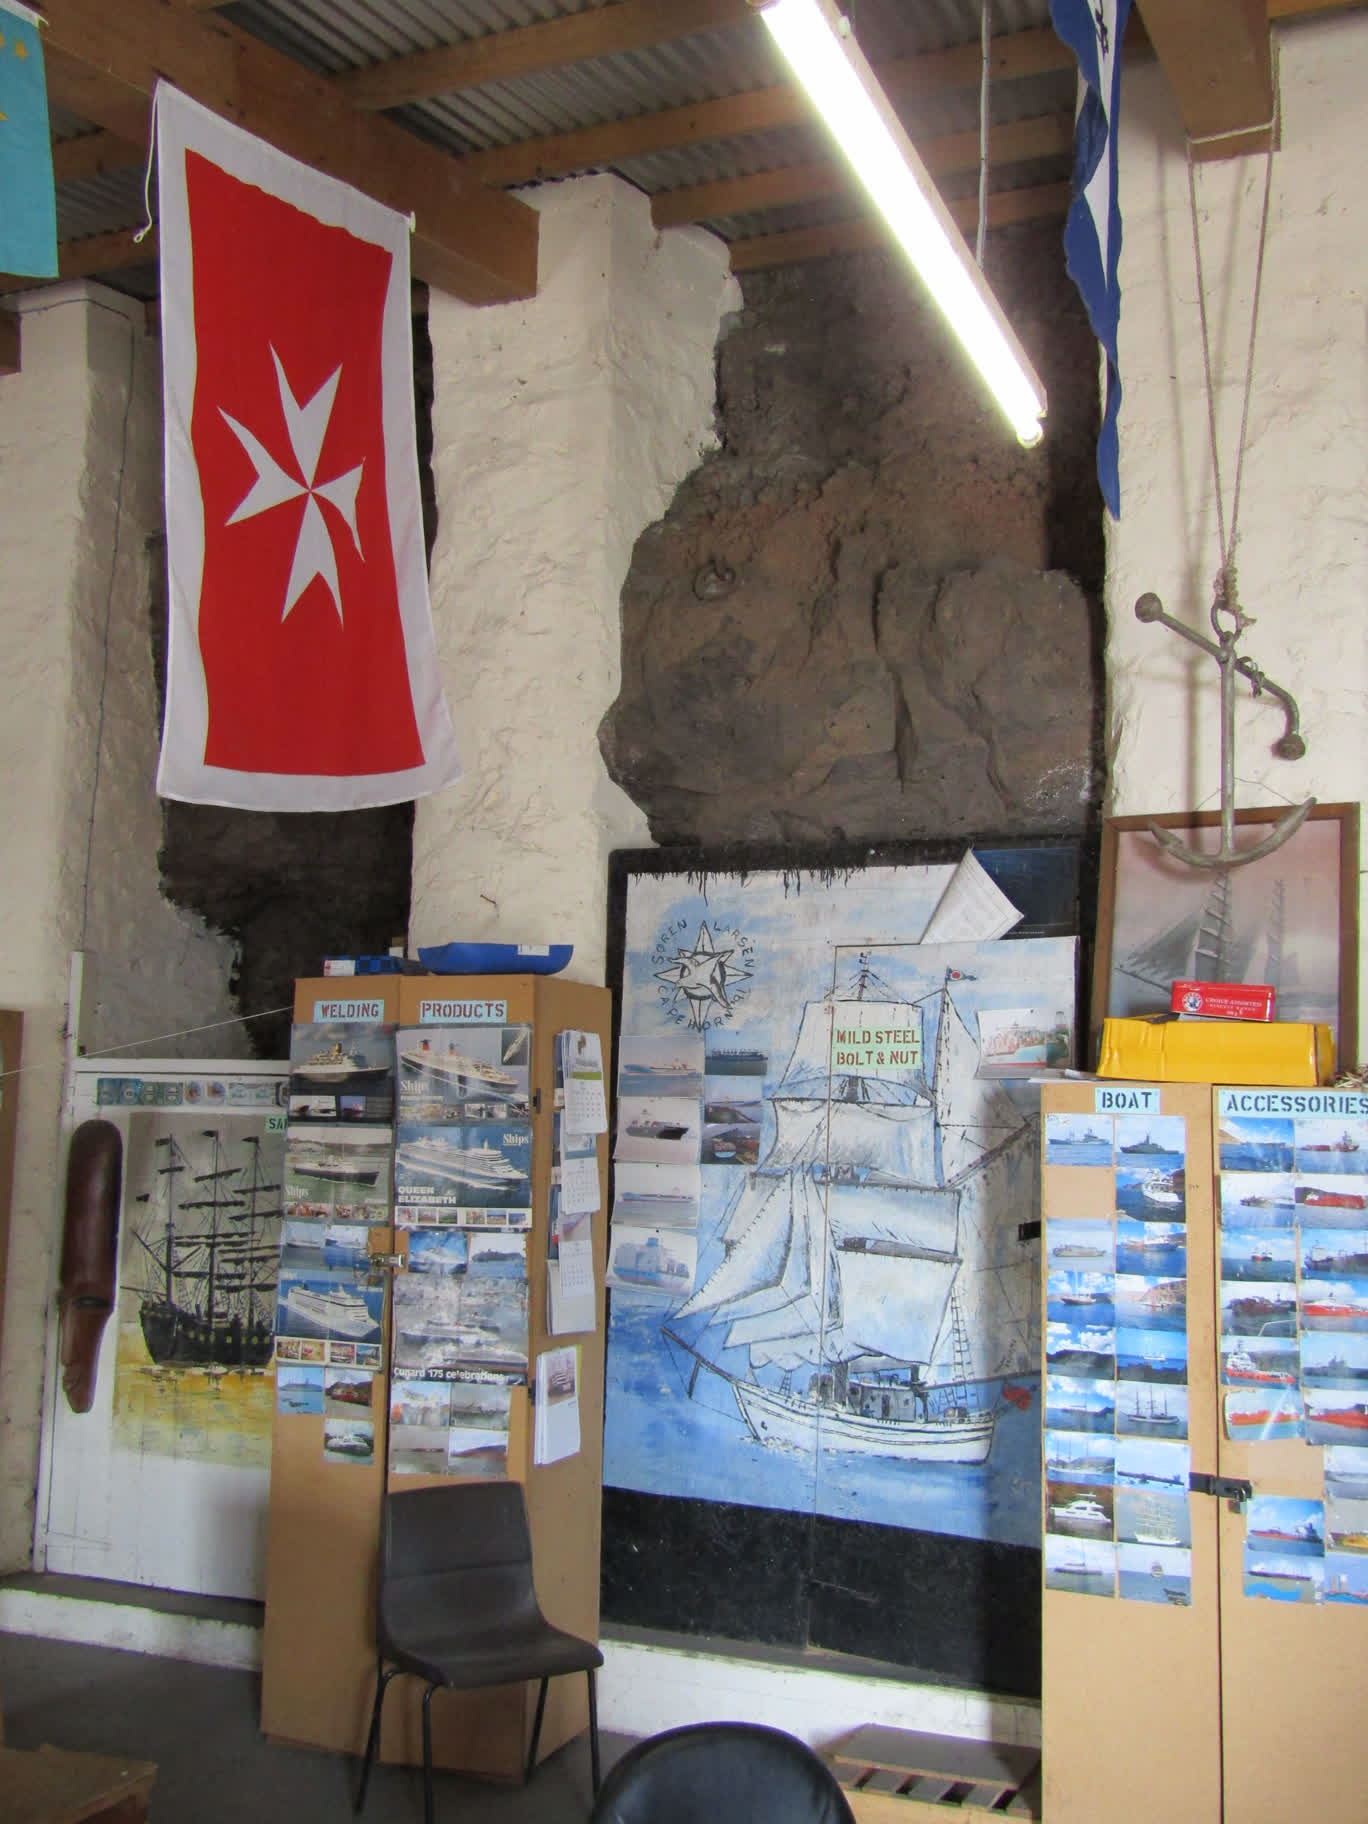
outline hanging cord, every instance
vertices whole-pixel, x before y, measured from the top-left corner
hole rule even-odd
[[[160,81],[154,89],[149,118],[148,154],[145,169],[143,193],[145,219],[143,225],[132,234],[133,242],[140,245],[155,226],[151,198],[151,189],[156,163],[156,143]]]
[[[245,1025],[252,1021],[269,1019],[294,1010],[293,1003],[164,1033],[152,1034],[130,1041],[79,1054],[77,1062],[84,1063],[117,1056],[147,1045],[193,1036],[230,1026]],[[0,1085],[9,1079],[52,1071],[64,1071],[68,1062],[63,1054],[44,1060],[38,1060],[12,1068],[0,1070]],[[169,1060],[173,1063],[192,1062],[196,1063],[211,1062],[223,1073],[231,1073],[237,1060],[225,1058],[206,1060]],[[147,1061],[161,1063],[169,1061],[155,1058]]]
[[[1208,415],[1220,555],[1220,566],[1215,579],[1211,621],[1219,637],[1225,631],[1219,617],[1224,613],[1234,616],[1236,633],[1249,623],[1238,606],[1235,557],[1238,534],[1238,518],[1251,398],[1255,352],[1270,205],[1274,146],[1277,138],[1276,77],[1275,71],[1275,111],[1266,159],[1265,181],[1257,252],[1242,411],[1228,534],[1225,522],[1205,285],[1200,238],[1192,141],[1187,142],[1186,157]]]
[[[984,260],[988,193],[989,151],[990,60],[991,34],[990,0],[983,0],[981,19],[980,154],[977,224],[975,250],[975,261],[982,270]]]

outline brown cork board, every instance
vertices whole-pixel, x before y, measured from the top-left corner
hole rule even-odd
[[[268,1546],[267,1634],[261,1726],[269,1735],[359,1755],[374,1691],[374,1573],[387,1451],[377,1404],[376,1460],[371,1467],[323,1464],[320,1418],[277,1415]],[[599,1140],[601,1211],[594,1223],[598,1321],[593,1335],[551,1339],[546,1330],[547,1204],[552,1151],[553,1045],[556,1032],[573,1027],[598,1031],[606,1061],[610,1054],[610,999],[606,989],[539,976],[388,978],[396,1024],[417,1024],[422,999],[498,999],[506,1002],[508,1023],[530,1022],[534,1026],[532,1085],[540,1094],[533,1112],[533,1227],[528,1237],[530,1360],[551,1345],[574,1341],[580,1348],[581,1452],[552,1466],[532,1466],[532,1414],[526,1391],[516,1391],[510,1416],[509,1474],[526,1486],[538,1595],[549,1620],[587,1638],[597,1639],[607,1205],[607,1140]],[[438,1692],[432,1707],[434,1761],[438,1765],[506,1781],[519,1778],[537,1694],[534,1684],[476,1693]],[[421,1759],[421,1684],[398,1678],[386,1698],[381,1759],[414,1765]],[[538,1753],[547,1755],[587,1727],[587,1682],[579,1676],[551,1681]],[[296,1018],[310,1017],[321,982],[297,985]],[[396,1477],[394,1488],[415,1486],[413,1477]],[[389,1232],[371,1248],[389,1251]],[[425,1488],[448,1478],[422,1477]]]

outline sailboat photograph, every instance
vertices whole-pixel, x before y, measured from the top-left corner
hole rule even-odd
[[[616,1486],[790,1508],[1019,1543],[1038,1543],[1039,1254],[1019,1241],[1016,1227],[1037,1206],[1039,1101],[1023,1087],[981,1075],[979,1012],[1072,1001],[1073,940],[947,945],[821,946],[808,997],[774,996],[763,1027],[764,970],[755,966],[746,1032],[769,1043],[758,1160],[744,1171],[705,1168],[695,1277],[685,1296],[669,1300],[616,1287],[611,1314],[605,1480]],[[787,986],[805,976],[788,956]]]

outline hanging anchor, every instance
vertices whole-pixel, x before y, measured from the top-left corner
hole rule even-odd
[[[1307,748],[1299,728],[1299,707],[1291,694],[1269,679],[1253,661],[1238,654],[1237,645],[1246,627],[1256,623],[1237,606],[1224,571],[1219,575],[1209,619],[1217,638],[1214,642],[1167,614],[1157,594],[1145,593],[1135,603],[1135,615],[1142,623],[1158,622],[1200,648],[1217,662],[1221,675],[1221,844],[1214,854],[1202,854],[1187,847],[1171,832],[1150,824],[1150,831],[1166,853],[1192,866],[1207,869],[1231,869],[1270,855],[1290,839],[1303,824],[1316,803],[1314,796],[1287,813],[1261,842],[1247,849],[1235,849],[1235,673],[1249,680],[1255,698],[1266,691],[1281,703],[1286,719],[1285,731],[1271,749],[1275,756],[1289,761],[1303,758]]]

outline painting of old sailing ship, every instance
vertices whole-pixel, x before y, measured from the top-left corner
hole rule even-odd
[[[208,1125],[201,1110],[197,1118],[139,1115],[131,1119],[121,1233],[118,1352],[115,1387],[115,1436],[148,1452],[240,1463],[267,1459],[273,1389],[271,1367],[281,1208],[282,1135],[266,1133],[263,1118],[224,1115]]]
[[[918,923],[918,896],[936,897],[930,870],[902,869],[882,904],[866,888],[857,910],[866,944],[833,942],[844,912],[837,890],[806,879],[795,904],[776,877],[763,903],[763,876],[747,880],[743,914],[730,918],[714,884],[711,905],[695,902],[718,951],[728,933],[749,939],[744,1004],[733,1011],[718,1005],[704,1036],[716,1055],[740,1046],[768,1057],[759,1157],[750,1167],[702,1166],[695,1279],[683,1296],[615,1288],[609,1342],[605,1482],[611,1487],[815,1513],[1018,1544],[1038,1544],[1038,1253],[1016,1233],[1037,1207],[1038,1097],[1028,1086],[980,1076],[979,1012],[1046,1004],[1072,1018],[1074,943],[1055,939],[919,948],[892,935]],[[668,1006],[653,989],[652,946],[634,946],[630,906],[623,1026],[644,1033]],[[679,894],[676,882],[634,881],[642,899]],[[672,898],[643,919],[671,929],[682,917]]]
[[[1139,819],[1114,819],[1108,826],[1103,871],[1114,871],[1115,901],[1103,1001],[1095,995],[1095,1014],[1125,1017],[1166,1011],[1175,979],[1273,985],[1278,1019],[1328,1023],[1337,1030],[1341,1007],[1342,913],[1340,887],[1345,828],[1331,807],[1321,807],[1285,847],[1258,861],[1223,873],[1194,869],[1165,855]],[[1191,828],[1177,833],[1197,847],[1214,847],[1220,830]],[[1253,843],[1266,833],[1264,826],[1237,826],[1237,842]]]

